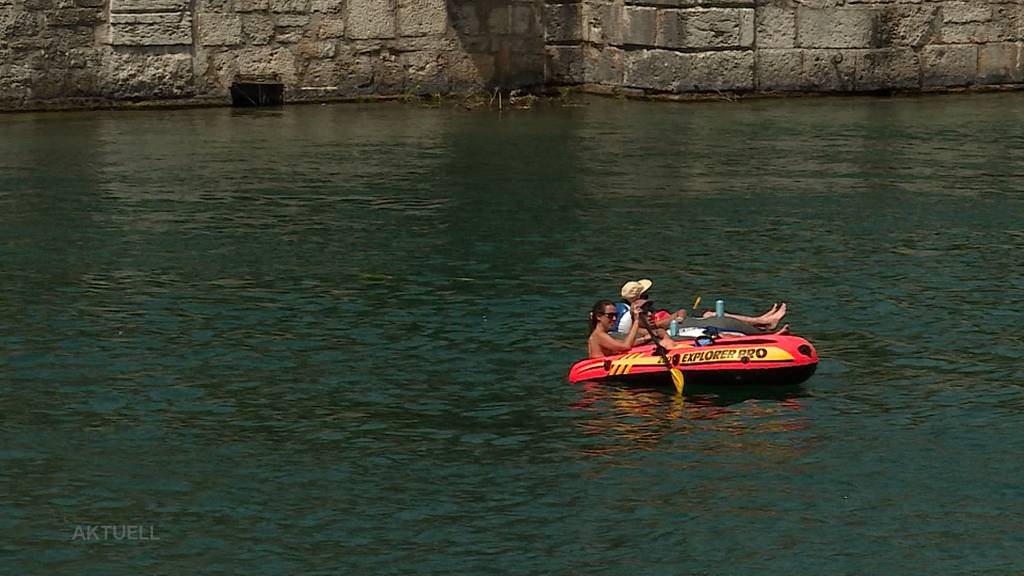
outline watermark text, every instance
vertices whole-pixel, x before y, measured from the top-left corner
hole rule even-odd
[[[77,524],[70,540],[75,541],[159,541],[160,537],[156,534],[154,525],[103,525]]]

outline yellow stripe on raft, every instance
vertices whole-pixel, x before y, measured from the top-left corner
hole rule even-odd
[[[773,346],[754,346],[747,348],[726,348],[690,349],[690,351],[679,353],[679,365],[731,362],[741,362],[743,358],[747,358],[748,362],[771,362],[790,361],[794,359],[792,355],[783,349]],[[671,353],[674,362],[675,351]]]
[[[748,348],[718,348],[700,349],[686,348],[687,352],[669,351],[668,355],[673,365],[681,366],[703,364],[740,362],[745,357],[749,363],[778,362],[793,361],[793,356],[783,349],[772,346],[757,346]],[[643,353],[631,353],[611,362],[608,375],[620,375],[629,373],[630,369],[635,366],[664,366],[661,356],[647,356]],[[675,356],[679,357],[677,365]]]

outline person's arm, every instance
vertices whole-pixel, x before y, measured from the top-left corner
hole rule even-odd
[[[621,341],[616,339],[605,332],[601,332],[597,335],[600,345],[603,349],[619,353],[628,351],[635,346],[639,330],[640,323],[637,318],[637,310],[635,306],[631,306],[630,313],[633,321],[625,339]]]
[[[656,323],[656,327],[668,329],[673,318],[679,322],[681,322],[687,317],[687,311],[684,309],[678,309],[675,313],[664,318]]]

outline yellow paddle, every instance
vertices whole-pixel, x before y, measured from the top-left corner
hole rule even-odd
[[[646,316],[642,315],[638,318],[642,325],[648,332],[652,341],[655,345],[655,353],[660,355],[664,364],[669,370],[677,395],[681,396],[684,388],[684,377],[681,371],[677,368],[672,366],[668,357],[666,349],[661,345],[660,340],[648,322]]]

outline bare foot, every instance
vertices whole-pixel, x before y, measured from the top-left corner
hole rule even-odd
[[[701,317],[704,318],[709,318],[714,316],[717,314],[713,311],[709,310],[706,310]]]
[[[782,319],[785,315],[787,311],[787,307],[785,303],[782,303],[778,308],[774,314],[767,318],[766,324],[768,327],[768,329],[774,329]]]
[[[779,329],[774,332],[774,334],[781,335],[786,335],[790,334],[789,323],[785,324]]]

